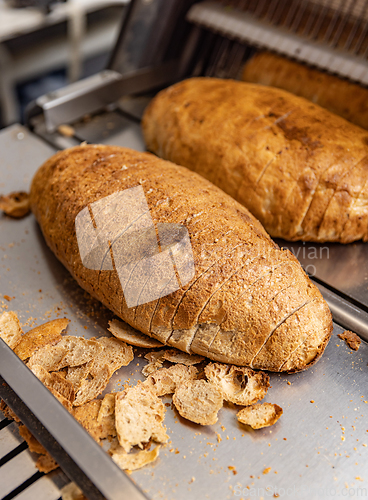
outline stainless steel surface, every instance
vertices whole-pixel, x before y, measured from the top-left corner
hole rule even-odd
[[[361,242],[345,245],[330,243],[319,244],[308,242],[289,242],[282,240],[277,240],[280,246],[286,247],[290,249],[302,264],[304,268],[310,275],[315,276],[320,280],[366,307],[368,307],[368,244]]]
[[[174,44],[178,48],[178,43],[171,43],[178,37],[177,23],[178,19],[183,18],[187,8],[188,0],[132,0],[130,5],[108,67],[124,75],[142,68],[158,64],[165,60],[168,50],[172,50]]]
[[[350,303],[346,300],[319,283],[316,284],[327,303],[330,309],[334,319],[339,325],[360,335],[364,340],[368,342],[368,313]]]
[[[243,43],[251,44],[256,47],[267,48],[273,50],[290,57],[294,57],[301,61],[338,74],[338,75],[358,81],[363,84],[368,84],[368,67],[365,57],[354,53],[335,49],[334,42],[330,44],[304,37],[297,33],[304,11],[300,9],[304,9],[306,2],[302,3],[295,16],[289,31],[278,27],[248,12],[213,1],[197,3],[192,6],[187,15],[188,21],[219,34],[228,39],[235,39]],[[331,33],[335,33],[333,27]]]
[[[308,371],[292,375],[271,374],[271,388],[266,400],[284,407],[284,414],[275,426],[254,432],[237,423],[235,416],[237,409],[229,404],[220,411],[218,424],[202,427],[184,420],[168,406],[165,420],[170,438],[169,444],[161,450],[157,463],[132,473],[131,477],[149,497],[156,499],[197,499],[266,498],[275,494],[295,500],[312,500],[335,496],[361,498],[368,494],[368,413],[367,375],[368,346],[363,342],[359,352],[353,352],[335,335],[343,330],[335,325],[334,334],[321,360]],[[66,316],[71,320],[68,330],[69,334],[90,337],[106,334],[107,321],[113,316],[80,289],[46,246],[32,215],[16,222],[5,217],[0,218],[1,249],[0,280],[1,292],[15,298],[10,302],[0,300],[0,306],[17,311],[26,329],[55,317]],[[28,148],[24,147],[20,157],[17,131],[22,129],[15,126],[11,130],[0,133],[0,147],[4,153],[0,161],[0,170],[7,172],[2,191],[27,188],[30,179],[37,166],[48,154],[49,148],[45,147],[41,158],[39,140],[26,134]],[[142,357],[137,357],[131,366],[123,368],[113,377],[107,390],[119,390],[128,378],[131,384],[143,377],[140,371],[145,362]],[[5,486],[12,469],[10,461],[3,476]],[[6,171],[4,161],[15,168]],[[170,404],[168,396],[163,402]]]
[[[121,471],[113,461],[69,413],[63,406],[0,338],[0,373],[2,378],[24,403],[36,418],[62,447],[71,460],[70,465],[65,461],[62,453],[56,447],[48,450],[71,478],[77,481],[79,468],[94,485],[103,496],[96,493],[85,485],[86,490],[80,485],[84,491],[90,492],[88,496],[94,499],[105,498],[109,500],[144,500],[144,496],[138,489],[127,475]],[[48,437],[41,432],[35,435],[42,445],[47,447]],[[13,407],[3,394],[5,386],[1,385],[0,394],[8,404]],[[23,415],[19,412],[19,417],[23,419]],[[70,467],[74,463],[77,467]],[[29,426],[32,432],[34,427]]]
[[[132,74],[123,75],[111,70],[107,70],[80,81],[54,92],[40,97],[28,109],[28,121],[36,114],[44,113],[46,130],[51,133],[55,131],[59,125],[72,123],[83,116],[100,110],[113,103],[123,96],[150,90],[172,83],[178,76],[178,70],[179,66],[177,61],[172,61],[152,67],[140,69]]]

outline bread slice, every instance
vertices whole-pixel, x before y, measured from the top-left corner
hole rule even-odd
[[[73,367],[67,367],[66,379],[70,381],[73,385],[75,392],[79,389],[82,383],[89,375],[94,364],[94,359],[93,359],[81,365]]]
[[[197,377],[198,371],[194,366],[186,366],[181,364],[177,364],[167,368],[158,369],[147,377],[143,384],[153,389],[158,396],[162,396],[174,393],[177,387],[186,380],[193,380]]]
[[[116,338],[106,337],[100,337],[96,342],[102,347],[102,351],[94,358],[94,362],[90,372],[92,376],[95,376],[106,364],[109,368],[111,376],[117,370],[123,366],[127,366],[134,359],[134,355],[132,347],[127,345],[126,343]]]
[[[204,369],[207,380],[222,390],[224,399],[235,404],[247,406],[255,403],[264,398],[270,385],[269,382],[269,375],[263,372],[256,372],[246,367],[239,367],[216,363],[209,363]]]
[[[15,347],[14,351],[23,361],[32,356],[36,350],[47,345],[57,344],[62,338],[61,332],[65,330],[69,322],[68,318],[61,318],[59,319],[53,320],[38,326],[25,333],[22,337],[21,342]]]
[[[214,385],[204,380],[189,380],[178,385],[173,396],[173,402],[179,413],[183,417],[196,423],[203,425],[211,425],[216,423],[218,419],[217,415],[223,404],[223,397],[221,389]]]
[[[69,367],[79,366],[96,358],[103,350],[103,346],[95,340],[87,340],[82,337],[70,336],[64,336],[60,342],[58,347],[64,347],[67,349],[67,353],[61,360],[57,368],[58,369]]]
[[[282,408],[276,404],[267,403],[255,404],[244,408],[238,412],[237,417],[239,422],[250,426],[254,429],[258,429],[270,426],[276,423],[281,416],[283,412]]]
[[[131,326],[124,322],[114,319],[109,322],[108,330],[117,338],[127,343],[138,347],[147,348],[152,348],[161,347],[164,345],[157,340],[153,339],[131,327]]]
[[[162,423],[164,419],[165,412],[165,408],[162,402],[158,397],[154,390],[140,383],[135,386],[124,390],[123,392],[117,393],[115,401],[115,422],[119,442],[123,449],[127,452],[135,445],[141,447],[152,438],[155,442],[163,443],[167,442],[168,438]]]
[[[17,314],[12,311],[7,312],[3,312],[0,316],[0,338],[2,338],[10,348],[14,350],[19,343],[20,343],[22,334],[23,334]]]
[[[62,360],[68,352],[68,348],[63,344],[59,343],[55,345],[47,345],[36,350],[28,360],[27,365],[30,369],[34,366],[38,365],[43,367],[47,371],[54,371],[58,370]]]
[[[287,250],[281,249],[272,241],[258,221],[241,205],[199,175],[149,154],[112,146],[84,145],[57,153],[40,168],[32,182],[31,205],[48,244],[82,287],[102,302],[123,320],[150,337],[188,353],[208,357],[215,361],[276,371],[296,371],[308,367],[320,357],[331,334],[332,328],[331,314],[319,291],[310,281],[293,255]],[[138,186],[142,187],[152,220],[162,228],[185,228],[189,234],[191,248],[186,255],[189,268],[194,261],[194,276],[170,293],[129,308],[118,274],[113,265],[106,269],[105,257],[110,254],[101,243],[104,252],[103,269],[92,269],[82,263],[74,221],[80,212],[101,206],[94,204],[110,196],[116,196]],[[142,276],[136,270],[140,259],[133,263],[129,278],[124,284],[130,283],[137,296],[142,296],[148,282],[158,282],[157,273],[158,266],[154,266]],[[112,246],[115,268],[124,251],[124,238],[120,241],[120,236],[115,239],[121,246]],[[183,270],[185,262],[178,258],[177,267]],[[298,326],[296,318],[300,318],[303,327]],[[165,234],[161,240],[165,250]],[[122,211],[114,210],[113,217]],[[91,221],[90,230],[95,231]],[[95,214],[100,217],[104,211]]]
[[[279,89],[251,83],[211,78],[193,78],[178,83],[159,93],[153,100],[145,112],[142,124],[147,148],[163,158],[187,167],[207,178],[245,206],[264,226],[271,236],[294,240],[349,243],[356,240],[368,241],[368,138],[367,131],[303,98]]]

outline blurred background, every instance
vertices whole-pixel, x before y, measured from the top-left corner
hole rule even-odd
[[[23,122],[25,106],[31,101],[42,95],[56,90],[70,83],[98,72],[106,67],[117,38],[125,12],[129,0],[0,0],[0,129],[16,122]]]

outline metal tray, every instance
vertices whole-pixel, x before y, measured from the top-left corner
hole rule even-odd
[[[156,463],[132,473],[131,478],[151,499],[215,499],[280,497],[304,500],[337,497],[361,498],[368,495],[368,410],[367,377],[368,345],[363,342],[358,352],[351,351],[337,336],[343,329],[335,324],[332,338],[322,359],[308,371],[292,375],[271,374],[271,386],[265,400],[280,405],[284,411],[282,418],[272,427],[253,432],[238,424],[235,415],[238,409],[228,404],[220,411],[218,424],[206,427],[184,421],[170,405],[171,397],[164,398],[167,408],[165,421],[171,441],[163,448]],[[16,310],[25,328],[59,317],[68,317],[71,321],[68,334],[90,337],[107,334],[107,322],[114,315],[82,291],[47,247],[34,218],[30,215],[19,221],[0,215],[0,309]],[[0,132],[0,165],[1,177],[0,192],[27,189],[36,169],[54,150],[23,127],[16,125]],[[350,258],[338,267],[331,260],[326,265],[326,277],[333,280],[339,270],[341,278],[339,285],[362,290],[359,300],[363,301],[365,296],[363,283],[368,275],[366,260],[355,259],[354,248],[367,248],[358,244],[342,248]],[[0,468],[0,491],[8,493],[15,485],[16,470],[21,476],[21,483],[36,472],[29,451],[24,450]],[[131,365],[120,370],[112,379],[107,390],[119,390],[128,378],[131,383],[144,378],[140,371],[145,362],[139,354]],[[36,498],[52,500],[57,495],[57,473],[40,479],[45,485],[44,493],[53,480],[52,494],[38,496],[25,488],[16,499]],[[8,426],[0,431],[0,449],[7,453],[19,440],[9,444],[10,431]],[[121,145],[130,146],[131,134],[127,134],[127,142],[115,139]],[[27,472],[19,461],[27,453]],[[3,295],[13,297],[9,303]],[[336,246],[339,255],[341,247]],[[135,148],[139,140],[136,136]]]

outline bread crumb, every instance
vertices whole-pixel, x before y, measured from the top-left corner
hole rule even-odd
[[[265,468],[263,471],[264,476],[265,475],[269,473],[271,471],[271,467],[267,467],[269,468]]]
[[[346,329],[343,333],[339,334],[338,333],[338,337],[345,341],[345,342],[352,350],[356,351],[360,348],[361,340],[357,334]]]
[[[6,196],[0,196],[0,209],[7,215],[14,218],[21,218],[27,215],[30,211],[29,194],[20,190],[19,192],[13,192]]]
[[[17,315],[14,311],[8,311],[10,312],[5,312],[0,315],[0,338],[13,350],[17,347],[21,340],[23,332]]]
[[[151,463],[156,460],[159,455],[160,445],[158,445],[152,450],[141,450],[134,453],[127,453],[122,446],[112,446],[109,451],[111,455],[113,460],[121,469],[133,471],[141,468]]]
[[[65,124],[62,124],[57,127],[58,132],[65,137],[73,137],[75,133],[75,129],[69,125]]]
[[[73,482],[72,482],[64,486],[61,490],[61,499],[64,500],[87,500],[78,486]]]

